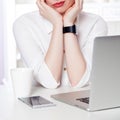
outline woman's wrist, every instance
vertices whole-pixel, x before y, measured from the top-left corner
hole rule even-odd
[[[63,22],[62,17],[58,19],[55,19],[57,20],[52,22],[54,23],[52,23],[54,27],[57,26],[61,26],[59,25],[63,26]]]
[[[71,26],[75,24],[72,22],[64,22],[64,27],[69,26]]]
[[[63,27],[63,23],[62,22],[58,22],[53,24],[53,28],[57,28],[61,29]]]
[[[69,19],[65,19],[65,17],[63,22],[64,26],[71,26],[75,24],[74,21],[70,21]]]

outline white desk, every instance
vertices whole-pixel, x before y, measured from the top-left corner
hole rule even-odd
[[[51,94],[62,92],[64,91],[65,92],[70,91],[70,89],[68,88],[61,88],[54,90],[45,89],[41,88],[34,88],[32,95],[40,95],[50,100],[56,104],[56,106],[52,107],[43,108],[37,109],[33,109],[18,100],[14,101],[13,96],[13,95],[7,87],[1,87],[0,85],[0,120],[65,120],[63,119],[70,120],[120,120],[120,108],[107,110],[96,112],[88,112],[86,111],[73,106],[68,105],[64,103],[62,103],[51,98],[50,97]],[[86,88],[82,88],[81,90],[87,89],[87,86]],[[73,91],[78,89],[71,89],[72,92]]]

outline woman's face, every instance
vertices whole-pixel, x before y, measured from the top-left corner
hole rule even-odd
[[[74,4],[75,0],[46,0],[46,4],[48,5],[57,11],[61,14],[65,13],[66,9],[67,10]]]

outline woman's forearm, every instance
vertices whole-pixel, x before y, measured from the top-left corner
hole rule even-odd
[[[54,26],[52,33],[51,41],[46,55],[45,57],[45,61],[48,66],[54,77],[57,81],[58,83],[60,80],[62,72],[63,60],[63,39],[62,26],[63,26],[62,22],[60,22]]]
[[[64,36],[65,52],[66,61],[67,69],[68,74],[71,85],[73,86],[77,85],[78,81],[79,82],[83,75],[85,71],[86,67],[86,63],[85,61],[79,45],[76,35],[72,33],[65,33]]]

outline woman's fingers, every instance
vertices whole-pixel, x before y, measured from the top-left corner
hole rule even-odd
[[[41,2],[45,3],[45,0],[41,0]]]
[[[83,7],[83,0],[81,0],[80,2],[81,10]]]
[[[43,15],[44,15],[44,8],[42,4],[41,0],[37,0],[36,3],[39,9],[40,14]]]
[[[40,2],[40,0],[37,0],[36,3],[38,7],[38,8],[42,9],[43,8]]]
[[[37,0],[37,4],[39,8],[43,10],[50,9],[49,7],[45,2],[45,0]]]
[[[75,4],[78,8],[80,5],[80,1],[82,0],[75,0]]]
[[[40,14],[45,18],[51,22],[53,24],[59,23],[58,22],[58,20],[62,20],[61,17],[61,15],[51,7],[45,3],[45,0],[37,0],[37,4],[39,9]],[[55,18],[57,19],[54,19]]]
[[[81,9],[82,9],[83,5],[83,0],[75,0],[75,6]]]

